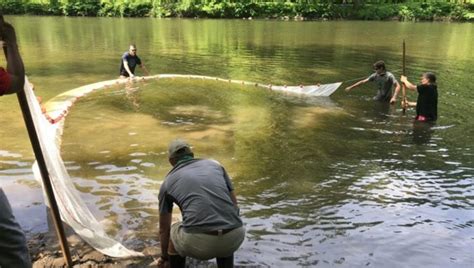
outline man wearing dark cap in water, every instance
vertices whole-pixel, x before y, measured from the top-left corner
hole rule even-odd
[[[159,194],[160,228],[160,237],[162,256],[159,262],[159,266],[164,267],[168,261],[171,268],[180,267],[185,267],[185,256],[203,260],[217,258],[217,267],[233,267],[233,255],[243,242],[245,235],[245,230],[239,215],[239,209],[231,180],[224,168],[215,160],[195,159],[190,146],[184,140],[175,140],[169,146],[169,162],[173,167],[166,177],[165,181],[161,186]],[[173,203],[177,204],[181,210],[183,221],[171,225]]]
[[[396,101],[397,97],[400,90],[400,85],[393,74],[387,71],[385,65],[384,61],[379,61],[373,64],[375,72],[367,78],[356,83],[346,88],[346,91],[349,91],[356,87],[357,87],[368,82],[375,82],[377,89],[377,95],[373,99],[378,101],[389,102],[393,105]],[[392,87],[395,87],[394,93],[392,97]]]
[[[24,233],[13,215],[11,207],[6,196],[0,187],[0,267],[32,267]],[[0,67],[0,96],[15,93],[23,89],[24,82],[24,67],[17,45],[15,32],[13,27],[9,24],[4,22],[2,14],[0,17],[0,42],[4,50],[7,61],[7,71]]]

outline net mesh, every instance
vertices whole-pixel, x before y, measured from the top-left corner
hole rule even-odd
[[[61,216],[62,220],[70,226],[81,238],[97,250],[106,255],[114,257],[120,257],[141,256],[144,254],[127,249],[119,242],[108,236],[103,227],[92,214],[80,196],[70,178],[60,155],[60,139],[62,132],[64,120],[56,124],[51,124],[42,113],[40,106],[29,82],[26,79],[25,86],[25,91],[37,134],[40,141],[41,147],[47,166],[54,192]],[[37,162],[33,166],[33,171],[35,178],[41,182],[41,177]]]

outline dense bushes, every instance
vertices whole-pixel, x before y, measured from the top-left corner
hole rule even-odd
[[[431,3],[422,3],[415,5],[401,5],[398,14],[401,19],[406,20],[411,20],[415,19],[422,20],[437,20],[441,19],[462,20],[468,20],[468,5],[463,6],[461,5],[457,5],[446,2],[433,2]]]
[[[303,1],[293,2],[271,2],[237,1],[233,2],[223,1],[161,1],[145,0],[127,1],[97,0],[53,0],[47,1],[29,0],[0,0],[0,10],[5,14],[62,15],[66,16],[141,17],[173,17],[226,18],[261,18],[290,19],[294,18],[301,19],[345,19],[378,20],[396,19],[401,20],[472,20],[474,4],[458,4],[437,1],[429,2],[412,2],[405,4],[366,4],[362,5],[344,4],[333,4],[334,1],[316,2]]]

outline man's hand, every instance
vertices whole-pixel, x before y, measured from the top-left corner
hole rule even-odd
[[[163,259],[161,256],[158,260],[157,266],[160,268],[168,268],[170,267],[169,262],[170,261]]]
[[[392,105],[396,103],[397,97],[395,96],[393,96],[390,101],[390,105],[391,103]]]
[[[6,93],[9,94],[18,92],[23,89],[24,85],[24,81],[25,74],[23,62],[19,53],[18,46],[17,46],[15,30],[11,24],[5,22],[3,17],[4,16],[0,15],[0,41],[2,41],[3,51],[5,55],[7,62],[7,71],[9,74],[11,79],[11,83]]]
[[[345,88],[345,91],[348,92],[352,89],[352,86],[349,86]]]
[[[3,45],[9,45],[16,44],[16,36],[15,31],[12,25],[8,23],[5,22],[2,15],[0,15],[0,40],[5,42],[6,44]]]
[[[142,64],[141,63],[140,67],[143,71],[145,74],[145,75],[150,76],[150,74],[146,67]]]
[[[405,84],[406,82],[407,84],[407,77],[403,75],[402,74],[400,81],[401,79],[401,82]]]
[[[3,41],[3,26],[5,23],[4,19],[2,14],[0,14],[0,41],[4,42]],[[2,45],[3,47],[3,44]]]

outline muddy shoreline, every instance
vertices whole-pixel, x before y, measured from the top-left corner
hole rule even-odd
[[[68,241],[74,265],[74,267],[156,267],[156,260],[160,257],[161,253],[160,248],[156,246],[148,247],[138,250],[146,256],[142,257],[122,258],[115,258],[106,256],[92,248],[86,243],[76,234],[68,235]],[[47,267],[67,267],[61,252],[59,244],[54,234],[49,233],[36,234],[29,238],[28,245],[32,262],[34,268]]]
[[[74,234],[68,228],[68,242],[72,257],[73,267],[87,267],[120,268],[157,267],[157,261],[161,255],[161,251],[159,246],[151,246],[140,249],[134,249],[146,255],[142,257],[120,258],[115,258],[107,256],[94,249],[81,239],[78,235]],[[60,248],[58,240],[53,232],[47,233],[40,233],[32,235],[28,240],[28,246],[33,266],[33,268],[55,267],[67,267]],[[211,261],[203,261],[187,258],[187,267],[204,268],[216,267],[215,263]],[[236,264],[234,267],[243,267]],[[254,266],[244,266],[247,267],[256,267]]]

